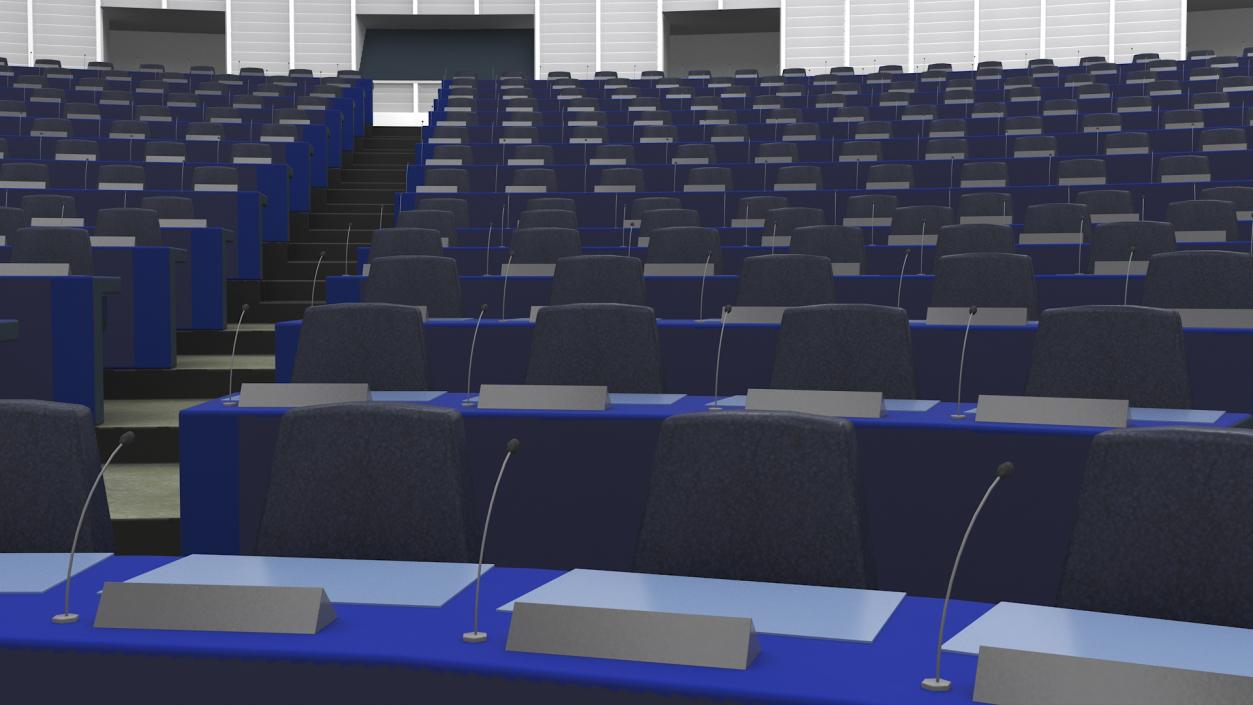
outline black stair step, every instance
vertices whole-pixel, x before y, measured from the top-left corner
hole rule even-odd
[[[371,202],[332,202],[325,190],[314,191],[312,202],[312,211],[311,218],[317,214],[373,213],[377,216],[380,206],[384,207],[386,211],[390,212],[394,205],[394,190],[386,200]]]
[[[405,151],[359,151],[354,153],[351,162],[351,167],[380,166],[404,166],[417,161],[416,149]]]
[[[403,183],[405,175],[405,165],[388,167],[370,167],[356,166],[340,170],[341,179],[346,183],[354,183],[364,181],[372,181],[393,183],[398,181]]]
[[[117,462],[136,463],[179,463],[179,430],[177,426],[171,427],[142,427],[131,429],[119,427],[97,427],[96,434],[99,454],[101,459],[106,459],[116,446],[121,435],[128,430],[134,430],[137,441],[130,445],[120,454]],[[225,394],[225,383],[218,395]]]
[[[179,399],[214,398],[225,394],[228,383],[228,369],[202,369],[176,368],[169,370],[106,370],[104,376],[104,397],[111,399],[148,399],[152,398]],[[236,389],[241,382],[273,383],[275,372],[271,369],[237,369],[233,372]],[[267,306],[263,304],[257,306],[259,317],[265,313]]]
[[[235,336],[233,324],[225,331],[182,331],[178,332],[177,345],[180,353],[194,355],[229,355]],[[239,332],[236,354],[273,354],[275,349],[273,330],[250,330],[245,328]],[[261,290],[264,292],[264,281]]]
[[[308,288],[314,277],[315,268],[319,281],[330,275],[341,275],[345,273],[345,264],[342,258],[342,249],[338,256],[333,256],[330,250],[319,269],[315,261],[290,261],[274,268],[272,272],[268,273],[265,281],[300,281],[306,283],[306,289],[293,299],[307,299],[309,295]],[[249,320],[260,323],[260,319],[252,319],[253,310],[249,310]],[[260,297],[266,300],[271,300],[275,297]]]
[[[302,318],[305,311],[309,306],[308,295],[308,288],[302,297],[294,300],[281,300],[263,301],[257,306],[258,314],[256,320],[275,323],[292,320],[298,320]],[[324,298],[318,297],[314,303],[320,304],[325,302]]]
[[[365,137],[361,142],[358,151],[401,151],[414,148],[421,140],[404,137]]]
[[[181,556],[181,535],[180,520],[176,518],[154,518],[152,519],[117,519],[112,522],[114,535],[115,553],[123,555]]]
[[[325,242],[304,242],[288,244],[288,262],[316,262],[321,253],[325,252],[323,266],[325,267],[332,262],[355,261],[356,247],[368,245],[371,233],[367,230],[357,230],[352,233],[352,240],[347,249],[346,253],[343,239],[344,233],[338,233],[338,241],[332,236],[328,236]],[[267,272],[267,279],[273,277]]]
[[[383,227],[387,227],[394,222],[393,208],[391,204],[377,204],[371,211],[354,213],[322,212],[310,214],[310,231],[331,229],[336,230],[344,230],[351,224],[354,230],[372,231],[380,226],[380,213]]]
[[[315,206],[316,211],[339,211],[341,204],[373,205],[376,209],[378,205],[392,203],[398,189],[389,187],[368,188],[370,187],[348,188],[342,188],[328,189],[325,198],[325,206]]]
[[[307,307],[311,291],[315,301],[321,302],[325,300],[325,276],[330,275],[340,275],[344,273],[343,263],[337,263],[328,267],[325,262],[321,269],[318,281],[315,288],[311,279],[268,279],[262,282],[263,303],[267,305],[274,302],[293,301],[304,301]]]

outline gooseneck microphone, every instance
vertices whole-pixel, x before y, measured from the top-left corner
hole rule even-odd
[[[466,381],[466,390],[467,396],[462,402],[462,406],[470,406],[474,403],[469,398],[472,392],[471,379],[475,349],[476,349],[477,337],[482,319],[487,309],[487,304],[482,304],[477,318],[472,337],[468,358]]]
[[[770,254],[772,255],[776,253],[775,252],[777,241],[777,222],[775,222],[772,229]]]
[[[896,300],[896,307],[900,309],[901,305],[903,288],[903,282],[910,252],[911,251],[907,248],[904,255],[898,280],[898,288]]]
[[[464,642],[475,644],[486,642],[488,634],[479,630],[479,613],[481,578],[482,569],[488,532],[497,495],[505,470],[510,459],[520,446],[520,442],[516,437],[506,443],[506,452],[499,470],[493,489],[486,516],[482,535],[475,582],[475,594],[472,631],[463,633],[462,638]]]
[[[87,495],[82,508],[73,539],[67,565],[67,575],[65,583],[64,608],[63,612],[52,617],[52,623],[57,624],[70,624],[78,621],[80,615],[70,612],[69,607],[71,584],[74,560],[77,550],[77,546],[85,516],[94,494],[101,482],[106,470],[122,448],[134,441],[135,435],[133,431],[126,431],[120,437],[117,445],[109,456],[96,477]]]
[[[348,276],[351,272],[351,266],[349,254],[352,230],[352,224],[350,220],[347,228],[347,232],[344,245],[344,274]]]
[[[1130,248],[1128,259],[1126,264],[1126,268],[1124,280],[1124,291],[1123,304],[1125,307],[1128,303],[1129,281],[1131,274],[1131,268],[1135,253],[1135,248],[1133,244]]]
[[[487,234],[487,240],[485,250],[485,275],[490,275],[490,264],[493,232],[494,226],[494,222],[489,222],[489,230]]]
[[[925,261],[924,252],[926,236],[926,230],[927,224],[925,220],[923,220],[921,230],[919,236],[919,268],[918,272],[920,275],[924,273],[924,263]]]
[[[315,266],[315,271],[311,282],[310,307],[314,306],[315,302],[316,286],[321,264],[327,252],[323,251],[320,252],[318,260]]]
[[[988,499],[1001,480],[1011,475],[1014,469],[1013,462],[1005,461],[998,466],[996,474],[973,514],[964,534],[955,558],[950,575],[942,608],[936,651],[935,677],[922,679],[921,687],[926,690],[936,692],[945,692],[951,690],[951,682],[941,677],[941,660],[943,639],[948,607],[955,578],[966,544],[975,523]]]
[[[1077,250],[1077,273],[1081,275],[1083,274],[1084,245],[1084,239],[1083,234],[1084,232],[1083,223],[1081,219],[1078,226],[1078,236],[1079,234]]]
[[[703,319],[703,311],[705,288],[708,271],[712,256],[712,249],[707,254],[703,267],[700,281],[699,302],[699,308],[697,320]]]
[[[722,410],[718,403],[718,392],[720,373],[720,367],[724,336],[727,318],[732,308],[730,305],[725,305],[722,310],[722,314],[716,358],[714,386],[713,392],[714,402],[707,407],[711,411]]]
[[[233,392],[233,371],[239,334],[245,315],[249,309],[249,304],[243,304],[233,339],[231,354],[228,370],[228,382],[227,399],[223,403],[224,406],[237,406],[239,401],[229,399]]]
[[[955,406],[955,413],[951,414],[950,418],[954,420],[963,420],[967,417],[962,410],[962,403],[961,399],[964,371],[964,363],[966,352],[969,333],[973,321],[973,317],[978,313],[978,306],[970,306],[969,311],[968,320],[965,329],[959,365],[959,373]]]
[[[506,319],[506,313],[507,289],[512,262],[515,254],[511,249],[507,260],[503,268],[503,276],[501,304],[501,310],[500,319]]]

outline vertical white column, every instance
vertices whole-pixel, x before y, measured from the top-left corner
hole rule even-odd
[[[233,11],[232,4],[232,0],[225,0],[225,59],[226,63],[225,70],[226,73],[231,73],[233,69],[233,49],[232,26],[232,15]]]
[[[972,68],[976,67],[979,61],[980,45],[980,17],[981,11],[980,0],[974,0],[973,9],[973,31],[972,64]]]
[[[534,8],[533,12],[534,20],[534,79],[540,79],[545,77],[541,75],[542,40],[541,42],[541,0],[534,0]],[[414,0],[415,8],[417,0]]]
[[[1117,63],[1115,37],[1115,22],[1116,0],[1109,0],[1108,48],[1107,60]]]
[[[95,37],[96,50],[95,53],[95,61],[104,61],[103,52],[104,34],[102,5],[101,0],[95,0],[94,7]]]
[[[602,0],[595,0],[594,5],[594,20],[595,24],[594,35],[594,71],[600,71],[602,67]]]
[[[656,34],[656,70],[660,71],[664,71],[665,63],[665,42],[664,19],[663,0],[657,0],[656,5],[656,19],[657,23]]]
[[[1046,39],[1047,19],[1047,0],[1040,0],[1040,57],[1047,57],[1047,43]]]
[[[1180,0],[1180,46],[1179,51],[1181,60],[1186,60],[1188,47],[1187,44],[1187,31],[1188,5],[1187,0]]]
[[[359,58],[358,42],[359,20],[357,14],[357,0],[350,0],[350,59],[349,66],[350,70],[358,70]]]
[[[288,19],[289,41],[289,70],[296,68],[296,47],[295,24],[295,0],[288,0]]]
[[[907,61],[908,65],[905,69],[907,73],[915,71],[915,0],[909,0],[907,20],[908,24],[908,35],[907,42],[908,46],[907,57]]]
[[[843,28],[844,50],[843,62],[846,66],[851,65],[851,44],[852,40],[851,23],[851,5],[854,0],[844,0],[843,12],[844,22]]]
[[[787,25],[787,0],[780,0],[780,31],[779,29],[780,41],[779,69],[780,75],[787,66],[787,44],[788,40]],[[721,9],[723,0],[719,0],[719,8]]]
[[[27,0],[26,7],[26,17],[28,65],[33,65],[35,57],[34,7],[34,0]]]

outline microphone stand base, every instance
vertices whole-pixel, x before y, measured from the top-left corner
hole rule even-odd
[[[955,413],[950,415],[950,419],[955,420],[964,420],[968,417],[963,413]]]
[[[722,407],[715,405],[710,405],[706,407],[708,411],[721,411]]]
[[[462,400],[461,406],[466,407],[471,407],[475,406],[475,402],[467,398]]]
[[[946,692],[951,690],[951,681],[941,678],[928,678],[922,680],[921,687],[925,690],[933,692]]]
[[[464,642],[474,644],[483,643],[487,641],[488,636],[486,632],[476,631],[469,632],[464,632],[462,638]]]
[[[223,406],[230,407],[238,407],[238,401],[234,400],[222,401]]]
[[[79,615],[72,613],[61,613],[53,616],[51,620],[54,624],[69,624],[77,622],[79,619]]]

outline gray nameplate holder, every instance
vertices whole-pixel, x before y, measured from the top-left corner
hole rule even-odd
[[[1093,224],[1099,224],[1113,222],[1139,222],[1139,215],[1135,213],[1094,213],[1090,215],[1090,219]]]
[[[892,218],[889,216],[878,216],[874,217],[844,217],[843,224],[847,226],[870,227],[886,227],[891,225]]]
[[[730,312],[726,314],[726,323],[756,323],[779,324],[787,307],[755,306],[733,306]]]
[[[555,264],[541,263],[504,263],[501,268],[501,275],[516,276],[553,276],[555,271]]]
[[[1206,703],[1210,705],[1234,705],[1253,702],[1253,678],[1210,672],[983,646],[979,653],[974,694],[975,702],[1003,705],[1030,703],[1037,705],[1062,705],[1072,703],[1088,703],[1094,705],[1137,703],[1141,705],[1173,705],[1179,703]]]
[[[214,183],[202,183],[195,184],[193,190],[199,192],[236,192],[240,189],[237,184]]]
[[[589,160],[589,165],[606,166],[624,166],[627,162],[625,158],[595,158],[595,157]]]
[[[743,670],[747,669],[761,650],[751,618],[725,617],[554,605],[518,602],[514,606],[506,649],[511,651]]]
[[[1185,328],[1223,328],[1242,329],[1253,328],[1253,310],[1247,309],[1176,309],[1182,319],[1182,323]]]
[[[731,221],[731,227],[742,228],[757,228],[764,227],[765,219],[763,218],[733,218]]]
[[[1145,275],[1147,272],[1148,264],[1147,260],[1132,261],[1129,263],[1125,260],[1109,260],[1105,261],[1095,261],[1094,266],[1093,273],[1099,275],[1119,275],[1126,276],[1128,273],[1132,275]]]
[[[507,185],[504,190],[508,193],[543,193],[547,192],[547,187],[544,185]]]
[[[70,272],[68,263],[0,263],[0,277],[39,276],[68,276]]]
[[[818,186],[816,183],[786,182],[774,184],[774,191],[812,191],[817,190]]]
[[[791,236],[763,236],[761,239],[761,245],[764,247],[790,247],[791,241]]]
[[[140,191],[144,190],[144,184],[135,182],[102,182],[97,185],[97,190],[104,191]]]
[[[91,236],[89,239],[92,247],[134,247],[136,244],[136,238],[132,236]]]
[[[20,189],[41,190],[47,187],[46,182],[40,181],[18,181],[4,180],[0,182],[0,188],[9,189]]]
[[[964,188],[987,188],[991,187],[1000,188],[1007,186],[1006,180],[1002,179],[973,179],[969,180],[962,180],[960,185]]]
[[[635,185],[627,184],[599,184],[594,186],[594,193],[634,193],[636,189]]]
[[[910,188],[910,182],[906,181],[875,181],[866,183],[866,190],[873,190],[906,189]]]
[[[907,246],[911,245],[916,246],[920,245],[927,246],[932,246],[936,244],[938,237],[938,233],[931,233],[929,234],[891,234],[889,235],[887,244],[898,246],[903,245]]]
[[[827,416],[851,418],[881,418],[884,409],[882,392],[865,392],[777,389],[749,389],[747,393],[746,409],[758,411],[792,411]]]
[[[982,224],[1011,225],[1013,217],[1008,215],[969,215],[960,217],[960,224]]]
[[[464,163],[461,158],[428,158],[425,163],[429,166],[460,166]]]
[[[291,383],[282,384],[244,383],[239,394],[239,408],[276,407],[298,407],[324,404],[369,401],[369,384]]]
[[[80,228],[84,227],[84,218],[43,217],[31,217],[31,227],[59,227]]]
[[[1123,400],[985,395],[979,395],[976,420],[980,422],[1120,428],[1127,427],[1129,416],[1129,401]]]
[[[95,628],[264,633],[313,635],[335,620],[336,614],[323,588],[295,587],[195,585],[106,582],[94,622]]]
[[[935,325],[966,326],[968,319],[973,327],[986,326],[1024,326],[1027,322],[1027,309],[1016,307],[980,307],[975,315],[971,318],[968,307],[929,307],[927,311],[926,324]]]
[[[177,218],[163,218],[158,221],[161,228],[203,228],[207,227],[207,221],[203,219],[189,218],[191,219]]]
[[[687,184],[683,187],[685,192],[725,192],[725,185],[721,184]]]
[[[861,263],[857,262],[831,262],[831,268],[833,276],[857,276],[861,275]]]
[[[1181,243],[1216,242],[1225,242],[1227,238],[1226,230],[1176,230],[1175,234],[1176,242]]]
[[[1059,233],[1030,233],[1024,232],[1020,234],[1019,239],[1020,244],[1025,245],[1043,245],[1047,244],[1078,245],[1082,243],[1082,232],[1077,232]]]
[[[456,193],[459,188],[455,185],[417,185],[415,188],[415,193]]]
[[[602,386],[550,385],[495,385],[483,384],[480,389],[478,407],[482,409],[572,410],[577,411],[602,411],[608,408],[609,401],[607,387]]]
[[[1087,177],[1059,177],[1058,182],[1059,185],[1103,185],[1107,183],[1107,178],[1104,176],[1091,176]]]
[[[512,158],[506,161],[508,166],[542,166],[546,163],[544,159],[540,158]]]
[[[708,274],[712,274],[712,267],[702,263],[644,263],[644,275],[650,277],[697,277]],[[640,247],[647,246],[641,242]]]

